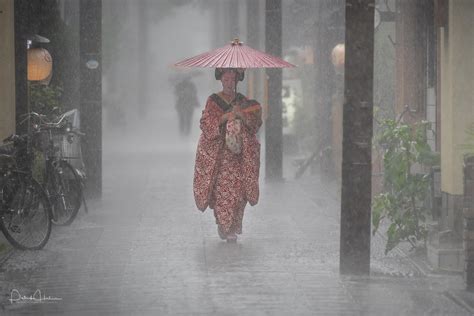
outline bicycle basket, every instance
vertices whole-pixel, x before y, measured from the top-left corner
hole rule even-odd
[[[53,135],[53,141],[54,147],[60,157],[65,159],[69,161],[69,160],[73,160],[78,159],[82,160],[82,156],[80,144],[80,136],[73,134],[66,134],[60,133],[62,134]]]
[[[56,155],[63,159],[67,161],[76,169],[84,171],[85,167],[84,166],[82,154],[81,149],[81,136],[77,133],[70,133],[63,130],[58,130],[57,132],[53,133],[52,138],[54,151]],[[74,109],[64,113],[65,118],[71,125],[72,131],[80,131],[80,115],[78,109]]]

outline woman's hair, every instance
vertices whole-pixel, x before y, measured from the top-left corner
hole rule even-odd
[[[226,72],[228,71],[232,71],[236,73],[237,74],[236,79],[239,81],[243,81],[244,77],[244,73],[245,69],[241,68],[216,68],[215,71],[215,76],[216,80],[221,80],[222,75]]]

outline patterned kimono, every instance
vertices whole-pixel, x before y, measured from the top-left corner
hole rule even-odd
[[[260,144],[255,135],[262,123],[261,116],[261,108],[257,101],[251,100],[240,94],[237,95],[237,101],[243,112],[245,118],[241,125],[241,152],[237,154],[232,152],[226,145],[225,139],[226,131],[226,124],[219,124],[222,115],[227,112],[232,111],[232,106],[217,94],[213,94],[208,99],[200,121],[200,126],[202,131],[199,141],[196,154],[195,169],[193,187],[195,201],[198,209],[203,211],[208,207],[214,210],[214,215],[222,233],[226,235],[230,233],[242,234],[242,222],[245,206],[248,201],[252,206],[258,202],[259,190]]]

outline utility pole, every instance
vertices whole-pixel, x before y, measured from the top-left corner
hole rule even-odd
[[[343,113],[343,151],[342,174],[341,209],[340,255],[340,273],[347,274],[369,275],[370,271],[371,189],[371,158],[373,126],[373,61],[374,39],[374,0],[346,0],[345,62],[345,86],[344,91],[345,101]]]
[[[82,148],[88,181],[87,185],[88,191],[88,195],[92,197],[100,197],[102,193],[102,100],[101,71],[102,67],[101,52],[101,48],[102,0],[80,0],[80,95],[81,129],[86,135],[82,139]]]
[[[282,172],[282,98],[281,94],[282,88],[282,69],[267,69],[268,81],[268,108],[269,114],[265,124],[265,177],[267,181],[283,181]],[[265,35],[265,45],[267,53],[280,57],[282,54],[282,11],[281,0],[266,0],[265,19],[266,28]]]

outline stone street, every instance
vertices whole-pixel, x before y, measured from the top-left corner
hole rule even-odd
[[[272,185],[262,183],[260,203],[256,206],[247,208],[244,220],[244,232],[236,244],[227,244],[218,238],[212,211],[200,212],[195,207],[192,195],[194,144],[190,143],[132,148],[117,150],[111,142],[104,156],[104,180],[103,199],[89,202],[89,214],[82,211],[70,227],[54,227],[49,243],[40,251],[12,251],[2,259],[0,275],[1,304],[0,315],[50,315],[54,314],[77,315],[333,315],[470,315],[468,311],[445,295],[448,289],[463,289],[461,276],[425,275],[400,251],[394,251],[387,256],[383,254],[384,241],[382,235],[375,235],[372,241],[371,278],[339,276],[339,202],[334,183],[322,181],[317,176],[308,174],[297,181],[288,176],[286,182]],[[32,296],[38,289],[43,296],[61,300],[9,302],[14,289],[23,296]]]

